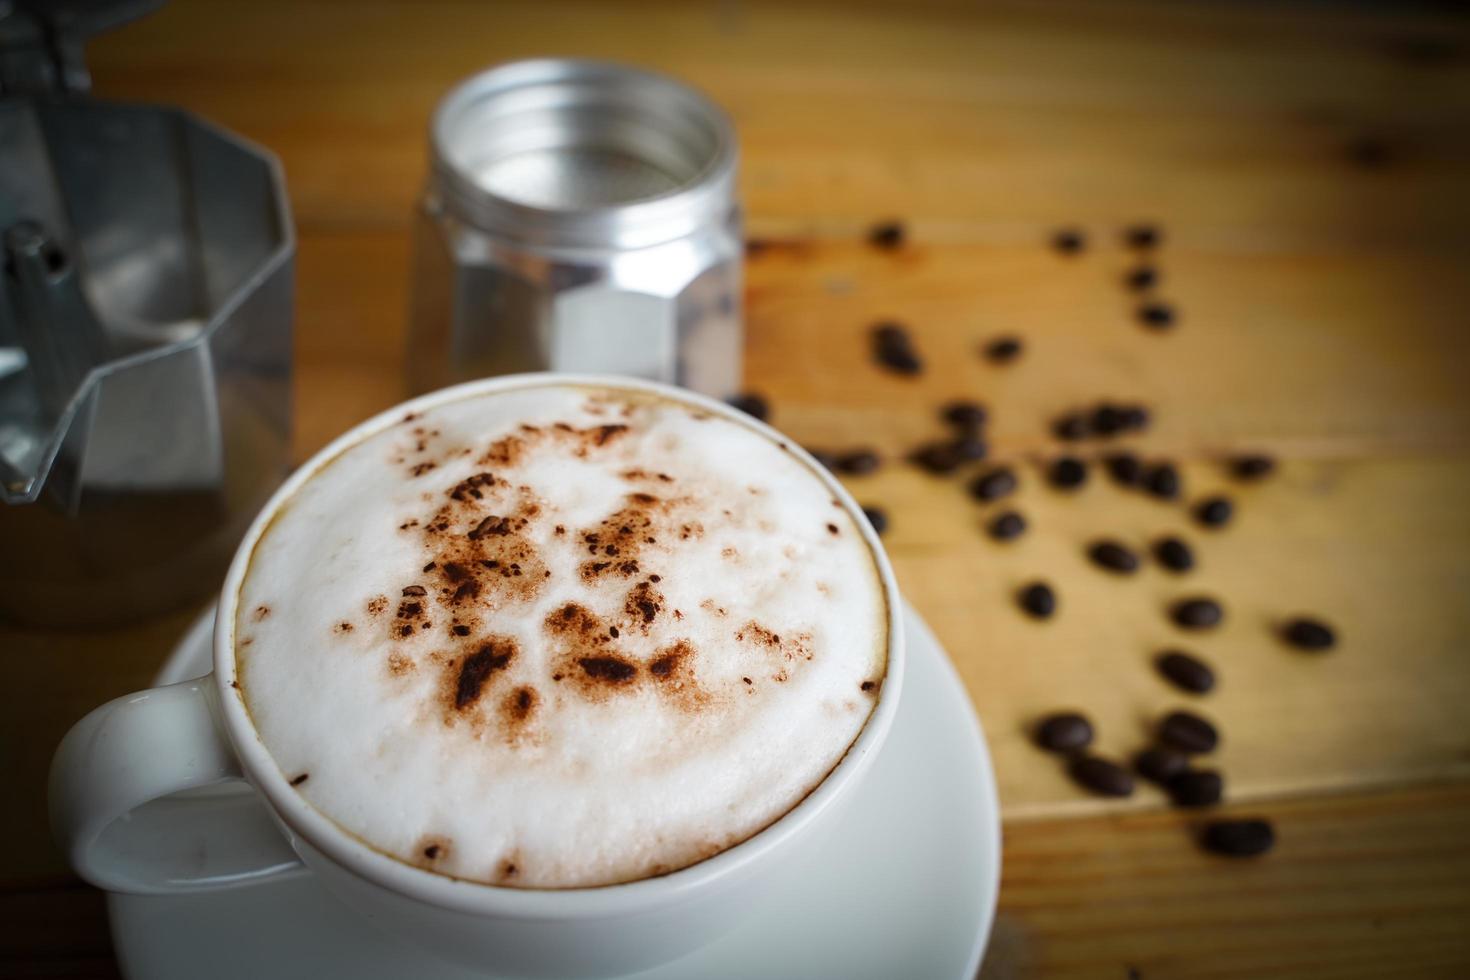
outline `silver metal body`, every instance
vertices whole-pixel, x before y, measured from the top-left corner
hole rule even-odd
[[[738,390],[741,368],[742,228],[734,187],[737,153],[733,129],[721,110],[691,89],[659,75],[599,62],[547,59],[508,64],[474,76],[452,91],[437,108],[431,128],[431,170],[416,224],[414,277],[407,359],[410,386],[417,392],[487,375],[543,370],[614,373],[675,383],[722,398]]]
[[[284,476],[289,463],[293,235],[279,165],[263,151],[179,110],[101,102],[69,89],[35,92],[11,86],[0,97],[0,233],[5,259],[0,286],[0,617],[41,624],[86,625],[141,617],[214,590],[247,523]],[[59,69],[51,77],[77,77]]]

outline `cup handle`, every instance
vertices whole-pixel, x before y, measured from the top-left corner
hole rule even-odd
[[[66,734],[53,760],[48,781],[51,830],[77,873],[96,886],[115,892],[159,895],[230,888],[305,870],[257,793],[220,784],[243,778],[239,762],[222,733],[218,719],[218,693],[211,675],[118,698],[92,711]]]

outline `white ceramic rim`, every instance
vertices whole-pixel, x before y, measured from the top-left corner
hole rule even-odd
[[[226,732],[248,779],[292,833],[345,869],[386,889],[437,906],[488,916],[561,920],[620,916],[670,904],[742,871],[803,831],[869,768],[891,726],[901,693],[905,661],[902,604],[889,560],[859,505],[832,475],[796,443],[773,428],[715,399],[665,384],[622,377],[545,372],[482,379],[436,391],[395,406],[351,428],[298,468],[272,496],[246,533],[227,571],[213,633],[214,678]],[[665,875],[622,884],[563,890],[514,889],[451,878],[400,862],[360,841],[313,807],[292,787],[259,738],[235,683],[234,633],[239,592],[258,540],[278,510],[322,467],[355,444],[396,424],[404,415],[482,394],[538,387],[601,387],[654,394],[697,407],[758,432],[801,460],[850,514],[874,557],[887,607],[888,663],[877,706],[846,754],[811,793],[764,830],[708,859]]]

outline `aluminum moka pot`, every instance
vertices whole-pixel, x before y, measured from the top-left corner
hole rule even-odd
[[[157,6],[157,2],[0,2],[0,475],[0,616],[29,623],[87,625],[137,618],[214,591],[242,532],[289,466],[293,235],[279,165],[264,151],[177,109],[103,102],[90,97],[80,53],[84,38]]]
[[[743,241],[735,185],[737,150],[733,128],[720,108],[686,86],[657,74],[602,62],[542,58],[508,64],[475,75],[450,92],[434,113],[430,135],[430,173],[418,215],[407,365],[411,389],[424,391],[481,376],[540,370],[616,373],[679,384],[721,398],[740,387]]]

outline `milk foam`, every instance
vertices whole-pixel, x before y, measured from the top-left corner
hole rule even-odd
[[[742,841],[779,818],[823,780],[860,732],[875,705],[886,667],[885,601],[873,559],[853,520],[801,461],[750,428],[669,400],[612,389],[547,386],[466,398],[402,420],[332,459],[296,493],[258,541],[240,595],[235,647],[242,694],[265,745],[297,792],[336,824],[396,859],[460,878],[518,887],[586,887],[634,880],[687,866]]]

